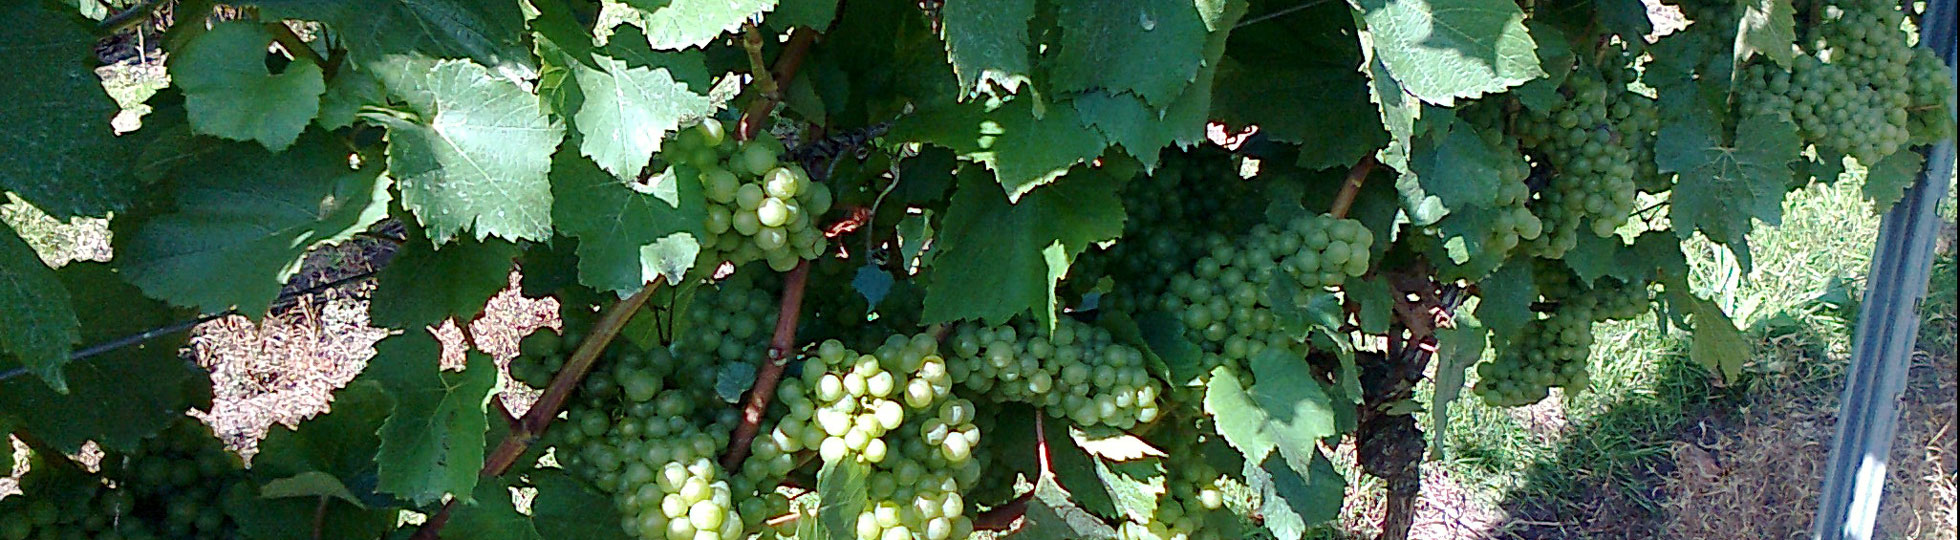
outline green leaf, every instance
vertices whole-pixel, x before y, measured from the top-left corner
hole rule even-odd
[[[1414,124],[1420,110],[1420,105],[1388,71],[1380,58],[1371,52],[1363,71],[1369,78],[1370,98],[1380,115],[1381,123],[1388,135],[1387,144],[1375,152],[1376,157],[1384,164],[1397,170],[1407,170]],[[1364,50],[1373,51],[1372,39],[1368,33],[1362,33]]]
[[[817,506],[814,517],[806,514],[799,521],[797,538],[809,538],[817,540],[855,538],[857,518],[868,504],[867,477],[870,471],[868,466],[853,459],[845,459],[837,461],[826,461],[817,476]]]
[[[1120,236],[1124,219],[1117,181],[1085,168],[1011,205],[975,168],[963,169],[934,250],[938,252],[924,307],[924,316],[930,323],[979,318],[1000,325],[1015,315],[1032,310],[1046,325],[1052,325],[1057,302],[1053,288],[1072,262],[1090,244]]]
[[[1528,322],[1535,319],[1535,314],[1530,309],[1530,305],[1538,299],[1538,292],[1531,270],[1530,259],[1518,258],[1510,261],[1478,283],[1480,301],[1474,315],[1490,328],[1500,340],[1509,341],[1518,336]]]
[[[33,435],[61,452],[78,453],[83,443],[92,440],[109,450],[132,451],[140,440],[183,418],[187,408],[209,408],[211,394],[208,373],[177,355],[189,337],[180,331],[68,364],[61,369],[69,392],[57,393],[38,378],[16,377],[0,381],[0,417],[10,417],[17,431]],[[76,312],[82,343],[97,344],[182,321],[194,315],[150,299],[124,281],[104,263],[73,262],[54,272],[75,306],[89,306]],[[19,367],[12,359],[0,357],[0,372]]]
[[[1159,458],[1124,462],[1113,462],[1096,459],[1094,472],[1110,495],[1118,513],[1134,521],[1147,522],[1155,518],[1158,506],[1158,501],[1166,495],[1167,490],[1164,464]]]
[[[1117,496],[1099,475],[1096,469],[1099,461],[1085,452],[1082,448],[1072,443],[1069,421],[1047,416],[1039,425],[1043,434],[1049,467],[1047,474],[1057,485],[1071,493],[1070,500],[1091,514],[1111,518],[1119,517]]]
[[[1735,381],[1751,353],[1751,346],[1726,313],[1715,303],[1686,292],[1671,294],[1677,304],[1686,307],[1693,329],[1690,347],[1690,358],[1725,381]]]
[[[285,149],[295,141],[320,110],[320,98],[327,88],[321,67],[304,56],[292,60],[280,74],[271,73],[266,64],[267,49],[274,37],[260,23],[249,21],[230,21],[217,24],[169,57],[169,72],[172,82],[183,90],[192,128],[197,132],[240,141],[256,141],[275,152]]]
[[[62,368],[69,360],[73,345],[80,339],[79,323],[68,293],[55,273],[11,227],[0,225],[0,329],[0,353],[21,363],[56,392],[67,392]]]
[[[316,523],[319,528],[317,538],[380,538],[395,528],[401,511],[392,508],[364,509],[337,498],[321,495],[306,497],[274,497],[249,484],[242,489],[226,491],[222,504],[225,514],[238,524],[239,532],[253,540],[307,540],[315,538]]]
[[[93,72],[94,25],[68,8],[43,0],[12,1],[0,8],[0,14],[14,29],[6,40],[0,40],[0,93],[9,97],[10,104],[0,108],[0,123],[10,127],[0,133],[0,146],[8,149],[0,159],[0,190],[11,191],[59,220],[81,215],[100,216],[125,208],[141,185],[122,175],[127,153],[115,136],[109,122],[119,109]]]
[[[449,521],[442,530],[442,538],[452,540],[544,540],[531,518],[517,510],[508,488],[502,479],[493,477],[476,485],[473,497],[461,504],[456,505]],[[607,523],[617,529],[619,521],[613,520]]]
[[[415,68],[413,59],[470,59],[508,81],[536,79],[538,72],[535,62],[523,44],[523,20],[518,1],[435,0],[252,0],[263,20],[302,19],[327,23],[343,37],[353,62],[370,70]],[[406,74],[411,77],[431,75],[422,72]],[[399,93],[405,88],[389,85]]]
[[[1393,318],[1393,309],[1395,301],[1394,292],[1385,278],[1378,276],[1372,276],[1366,279],[1349,279],[1343,288],[1347,299],[1357,303],[1360,308],[1358,317],[1359,326],[1363,332],[1375,334],[1387,333]]]
[[[1137,159],[1147,168],[1154,168],[1158,162],[1161,149],[1179,141],[1181,131],[1195,131],[1202,134],[1201,125],[1194,130],[1180,129],[1177,122],[1169,120],[1135,96],[1128,94],[1112,95],[1099,90],[1077,95],[1069,104],[1074,108],[1085,127],[1093,128],[1111,143],[1121,145],[1128,154]]]
[[[1863,196],[1872,203],[1875,211],[1879,213],[1885,213],[1904,197],[1906,189],[1916,181],[1924,163],[1924,156],[1914,151],[1898,151],[1868,166],[1865,183],[1862,188]]]
[[[715,394],[725,402],[731,404],[740,403],[743,396],[748,392],[755,382],[756,365],[745,362],[725,362],[716,371],[716,378],[714,388]]]
[[[629,538],[619,525],[620,521],[614,501],[561,471],[543,469],[529,473],[529,478],[538,490],[532,504],[533,523],[542,538],[568,539],[625,540]]]
[[[1698,228],[1712,240],[1733,247],[1742,246],[1756,218],[1772,225],[1780,223],[1782,198],[1793,175],[1788,165],[1797,159],[1800,145],[1795,127],[1789,120],[1760,114],[1745,119],[1738,125],[1735,145],[1723,145],[1719,126],[1700,116],[1664,126],[1658,136],[1657,160],[1661,171],[1680,174],[1670,199],[1669,218],[1678,235],[1685,240]]]
[[[1308,446],[1269,455],[1255,467],[1248,461],[1246,471],[1247,481],[1262,502],[1263,525],[1278,538],[1298,538],[1312,525],[1331,520],[1339,515],[1346,486],[1345,480],[1326,457],[1315,447]],[[1294,457],[1295,452],[1311,453],[1306,464],[1299,463],[1303,458]]]
[[[1541,68],[1547,72],[1547,76],[1523,83],[1511,91],[1526,108],[1542,113],[1549,113],[1565,99],[1558,89],[1575,68],[1575,54],[1569,41],[1564,34],[1544,21],[1535,19],[1526,23],[1538,46],[1536,52]],[[1640,15],[1644,22],[1646,15],[1643,8]],[[1639,5],[1638,0],[1633,0],[1634,5]]]
[[[1169,456],[1162,450],[1158,449],[1142,438],[1108,426],[1093,426],[1085,428],[1071,426],[1068,432],[1069,438],[1085,452],[1099,459],[1116,462],[1125,462],[1148,458],[1163,458]]]
[[[1156,108],[1164,107],[1194,79],[1202,62],[1207,29],[1195,6],[1187,0],[1073,0],[1060,3],[1056,17],[1061,36],[1048,54],[1056,92],[1071,92],[1101,89],[1113,92],[1131,92]]]
[[[464,238],[439,248],[426,239],[416,227],[410,226],[410,238],[381,272],[369,306],[372,323],[382,327],[413,330],[436,324],[454,316],[459,323],[466,323],[483,310],[489,299],[508,286],[512,263],[519,253],[518,245],[497,239],[477,240]]]
[[[1488,334],[1475,317],[1468,314],[1458,314],[1455,327],[1436,329],[1437,350],[1435,356],[1437,363],[1432,377],[1433,389],[1431,400],[1430,453],[1433,459],[1444,459],[1443,442],[1450,416],[1449,407],[1459,395],[1465,382],[1465,370],[1479,361],[1486,347]]]
[[[1366,44],[1400,85],[1424,102],[1449,106],[1458,98],[1472,98],[1498,92],[1544,75],[1535,53],[1536,45],[1523,23],[1525,16],[1515,3],[1502,0],[1354,0],[1371,41]]]
[[[335,498],[365,510],[364,505],[338,478],[323,472],[311,471],[298,474],[290,477],[271,480],[260,486],[260,498],[277,498],[307,497],[316,498]]]
[[[382,430],[377,459],[380,490],[423,504],[437,502],[446,493],[467,501],[478,487],[478,472],[484,461],[487,404],[497,384],[497,370],[489,357],[473,350],[467,354],[465,371],[458,373],[443,373],[438,366],[441,346],[431,334],[417,329],[378,342],[375,355],[363,377],[378,381],[397,401]]]
[[[1262,302],[1272,307],[1279,328],[1296,340],[1305,340],[1314,329],[1334,330],[1339,328],[1344,320],[1340,298],[1333,294],[1317,288],[1308,288],[1289,275],[1275,273],[1270,285],[1262,292]]]
[[[1795,10],[1792,0],[1740,0],[1741,15],[1735,45],[1735,65],[1739,67],[1756,53],[1768,57],[1781,66],[1790,67],[1793,61],[1793,46],[1797,37],[1795,27]]]
[[[686,252],[689,243],[698,255],[698,238],[705,238],[706,207],[700,184],[691,169],[676,170],[656,176],[653,189],[622,181],[600,170],[591,161],[562,149],[554,160],[551,177],[554,201],[553,216],[561,232],[578,238],[579,270],[580,282],[599,290],[629,294],[662,274],[680,274],[693,267],[695,257]],[[685,239],[661,242],[670,235],[685,233]]]
[[[742,22],[775,8],[778,0],[605,0],[601,8],[598,25],[602,29],[611,29],[623,23],[630,24],[643,30],[647,41],[654,50],[676,50],[703,46],[722,34],[740,28]]]
[[[680,283],[689,269],[695,266],[700,254],[699,241],[689,233],[677,231],[640,248],[642,278],[650,282],[654,276],[664,278],[667,283]]]
[[[1448,122],[1441,134],[1416,141],[1409,165],[1409,174],[1398,179],[1398,186],[1411,181],[1420,184],[1420,194],[1437,197],[1446,209],[1453,211],[1470,206],[1488,207],[1495,202],[1501,186],[1508,178],[1510,171],[1526,170],[1521,157],[1516,151],[1507,151],[1494,147],[1465,122],[1453,120]]]
[[[891,290],[894,280],[891,273],[872,263],[867,263],[857,270],[851,282],[854,290],[862,296],[870,307],[875,308]]]
[[[1313,376],[1307,363],[1280,350],[1268,348],[1252,360],[1251,373],[1258,382],[1247,386],[1232,369],[1222,367],[1214,370],[1204,396],[1204,410],[1213,416],[1217,431],[1252,464],[1262,462],[1278,448],[1311,448],[1319,439],[1336,434],[1331,399]]]
[[[836,16],[839,0],[779,0],[778,5],[764,20],[765,26],[775,29],[787,29],[793,26],[821,30],[827,28]]]
[[[386,508],[393,499],[377,493],[378,472],[376,458],[381,441],[379,432],[396,401],[376,381],[359,379],[335,393],[331,411],[302,422],[297,429],[275,426],[270,429],[252,463],[252,473],[260,478],[285,479],[309,475],[325,474],[337,479],[345,493],[353,497],[352,506]]]
[[[1029,63],[1030,47],[1028,26],[1035,13],[1035,0],[947,0],[941,8],[942,25],[947,54],[964,96],[985,87],[987,83],[997,84],[1009,93],[1017,93],[1020,85],[1031,80]]]
[[[538,36],[538,49],[548,67],[567,69],[580,97],[574,113],[562,108],[560,114],[572,114],[573,125],[580,135],[580,151],[613,175],[625,179],[636,179],[669,134],[674,133],[683,120],[705,116],[716,110],[706,95],[709,85],[704,55],[697,51],[657,53],[649,49],[638,31],[628,26],[602,49],[590,46],[591,37],[563,2],[542,2],[532,25]]]
[[[1101,154],[1106,145],[1100,134],[1082,124],[1073,107],[1049,107],[1044,116],[1036,117],[1032,98],[1022,96],[1003,101],[946,104],[902,118],[886,137],[890,139],[930,143],[952,149],[961,159],[984,164],[993,171],[1010,202],[1017,202],[1032,189],[1060,178],[1073,166],[1093,159]]]
[[[1389,142],[1381,120],[1370,101],[1368,80],[1351,66],[1333,66],[1322,64],[1296,65],[1273,61],[1258,64],[1230,62],[1220,69],[1214,90],[1213,107],[1220,119],[1232,125],[1258,125],[1261,131],[1273,140],[1303,144],[1299,165],[1312,169],[1350,165]]]
[[[397,69],[382,70],[380,77],[386,87],[407,103],[420,120],[382,117],[389,130],[388,166],[390,175],[399,182],[403,206],[415,213],[437,244],[443,244],[464,231],[474,229],[476,239],[496,236],[510,240],[546,240],[551,232],[551,189],[547,177],[553,151],[563,137],[563,127],[546,117],[536,96],[508,81],[497,78],[481,65],[457,60],[429,61],[403,61]]]
[[[1069,493],[1056,483],[1052,476],[1045,475],[1036,480],[1034,496],[1028,501],[1022,526],[1013,533],[1003,538],[1034,540],[1069,539],[1088,540],[1116,539],[1116,532],[1101,520],[1073,504],[1069,498]]]
[[[1157,375],[1178,386],[1195,384],[1204,374],[1202,367],[1202,349],[1185,337],[1185,329],[1182,322],[1177,317],[1161,311],[1151,311],[1143,315],[1138,321],[1139,328],[1152,353],[1163,360],[1164,372]]]
[[[357,69],[352,65],[340,67],[326,84],[324,93],[319,98],[319,113],[314,122],[321,127],[330,130],[335,130],[352,125],[363,107],[379,107],[387,105],[387,92],[370,72]],[[149,124],[147,117],[145,123]]]
[[[117,263],[128,279],[153,297],[208,312],[219,312],[236,306],[241,313],[256,317],[265,313],[288,278],[299,270],[300,261],[313,246],[344,241],[385,217],[391,196],[377,166],[349,169],[347,149],[323,133],[311,131],[285,152],[274,154],[257,145],[235,144],[223,151],[200,156],[176,173],[175,207],[169,212],[117,224]]]

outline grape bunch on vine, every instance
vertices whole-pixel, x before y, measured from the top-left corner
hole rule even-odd
[[[19,229],[0,230],[0,429],[30,446],[21,494],[0,499],[0,540],[59,538],[859,539],[1296,539],[1339,515],[1347,462],[1385,481],[1393,498],[1417,493],[1417,466],[1459,395],[1510,408],[1588,389],[1597,322],[1631,320],[1686,330],[1707,377],[1736,378],[1749,347],[1722,304],[1700,295],[1682,249],[1698,236],[1750,266],[1750,231],[1777,222],[1786,192],[1861,174],[1874,212],[1893,206],[1926,163],[1920,148],[1953,137],[1954,72],[1921,33],[1922,6],[1872,0],[1661,1],[1663,29],[1640,0],[1586,2],[1222,0],[676,0],[10,1],[0,57],[8,153],[0,159],[0,191],[57,219],[107,219],[113,257],[49,265]],[[213,408],[210,372],[185,359],[187,322],[231,314],[262,320],[293,305],[308,254],[352,242],[389,255],[352,290],[387,335],[323,413],[265,435],[248,461],[230,453],[192,412]],[[156,27],[168,82],[122,116],[96,73],[95,46]],[[496,359],[471,331],[497,294],[555,298],[559,317]],[[1388,504],[1383,536],[1407,537],[1411,505]],[[74,460],[86,445],[103,453],[91,466]]]

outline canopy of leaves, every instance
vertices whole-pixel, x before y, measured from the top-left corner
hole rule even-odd
[[[94,73],[91,52],[97,39],[89,30],[89,21],[53,2],[41,0],[12,1],[0,9],[0,15],[17,28],[16,33],[0,42],[0,93],[14,98],[0,110],[0,122],[11,127],[0,131],[0,144],[9,150],[0,156],[0,189],[10,191],[58,219],[79,215],[99,216],[125,207],[139,186],[121,174],[126,150],[118,144],[108,120],[119,110]]]
[[[1085,168],[1012,204],[974,168],[963,170],[936,248],[934,281],[925,298],[925,318],[931,321],[976,319],[999,323],[1027,311],[1050,324],[1058,306],[1054,284],[1066,273],[1074,258],[1092,243],[1117,237],[1122,232],[1124,216],[1117,192],[1119,182]]]
[[[0,226],[0,327],[8,330],[0,333],[0,356],[19,362],[58,392],[67,389],[61,367],[68,362],[72,345],[80,338],[79,324],[67,291],[56,276],[33,249],[9,227]]]

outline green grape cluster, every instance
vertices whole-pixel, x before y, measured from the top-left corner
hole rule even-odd
[[[680,174],[691,174],[697,177],[709,204],[704,225],[709,236],[702,243],[701,261],[729,260],[738,266],[759,259],[778,272],[788,271],[800,261],[819,257],[826,242],[818,218],[830,209],[834,201],[828,187],[811,181],[807,173],[794,163],[779,163],[778,158],[784,151],[783,145],[767,132],[750,141],[739,142],[728,136],[721,122],[711,118],[676,134],[661,155]]]
[[[1235,228],[1232,222],[1242,214],[1228,210],[1226,204],[1249,189],[1249,183],[1242,179],[1230,154],[1218,149],[1202,147],[1189,152],[1169,155],[1154,173],[1139,176],[1125,185],[1121,194],[1126,214],[1124,240],[1083,259],[1081,274],[1091,276],[1114,276],[1122,286],[1107,296],[1116,305],[1158,298],[1169,285],[1169,278],[1187,267],[1204,253],[1202,246],[1188,241],[1192,237]]]
[[[1848,155],[1870,165],[1918,140],[1923,143],[1943,136],[1952,128],[1941,108],[1952,100],[1951,71],[1928,50],[1913,47],[1905,27],[1906,17],[1896,3],[1873,0],[1844,0],[1827,3],[1820,11],[1822,22],[1813,29],[1817,39],[1796,56],[1788,70],[1762,60],[1746,66],[1738,78],[1737,104],[1743,117],[1768,114],[1790,119],[1797,125],[1800,136],[1828,153]],[[1914,114],[1923,108],[1940,114]]]
[[[1595,321],[1626,320],[1637,318],[1649,311],[1653,303],[1652,295],[1647,283],[1643,281],[1627,281],[1611,277],[1603,277],[1592,284],[1588,297],[1592,302],[1592,313]]]
[[[1587,384],[1589,377],[1587,360],[1593,340],[1591,310],[1581,306],[1562,306],[1541,319],[1533,320],[1506,346],[1500,349],[1496,359],[1478,365],[1477,370],[1480,379],[1472,391],[1493,406],[1514,407],[1535,403],[1547,397],[1550,387],[1580,388]]]
[[[735,475],[726,474],[714,460],[727,445],[739,417],[734,409],[725,407],[707,386],[682,381],[713,381],[719,361],[710,355],[678,355],[666,348],[638,351],[627,344],[614,344],[582,384],[578,402],[568,408],[567,420],[551,431],[549,440],[560,448],[562,464],[614,498],[625,532],[646,539],[694,540],[746,538],[765,529],[765,518],[787,512],[788,500],[771,490],[797,463],[772,441],[759,439],[751,443],[752,456]]]
[[[722,284],[716,291],[698,293],[689,306],[685,318],[690,324],[674,343],[676,354],[687,356],[700,356],[724,363],[743,362],[758,364],[766,358],[770,339],[779,315],[778,299],[773,287],[768,287],[754,279],[744,279],[739,276]]]
[[[867,487],[868,503],[855,522],[855,535],[862,540],[939,540],[968,537],[974,528],[966,510],[962,487],[974,485],[981,473],[973,452],[980,442],[980,429],[974,424],[977,408],[972,402],[951,396],[952,380],[930,334],[913,336],[891,336],[871,354],[856,353],[835,339],[823,342],[804,360],[800,377],[781,381],[777,396],[789,410],[767,438],[790,452],[814,449],[825,462],[855,460],[870,466]]]
[[[955,382],[998,400],[1024,402],[1040,407],[1051,415],[1072,420],[1076,425],[1107,425],[1123,429],[1152,422],[1161,414],[1158,401],[1163,389],[1145,368],[1143,352],[1129,345],[1117,343],[1107,330],[1070,318],[1059,318],[1053,331],[1044,334],[1030,321],[996,327],[963,327],[952,339],[955,354],[948,368]]]
[[[1223,365],[1240,365],[1270,347],[1298,348],[1300,344],[1285,332],[1277,331],[1279,322],[1267,296],[1280,275],[1290,278],[1299,285],[1282,289],[1293,294],[1309,294],[1367,273],[1374,241],[1372,233],[1357,221],[1316,214],[1297,216],[1278,228],[1260,224],[1236,242],[1217,234],[1206,238],[1208,254],[1198,260],[1189,271],[1172,277],[1170,290],[1160,299],[1159,310],[1180,316],[1188,337],[1203,347],[1202,366],[1206,370]]]
[[[229,490],[246,486],[242,460],[226,450],[207,425],[186,416],[152,438],[144,440],[131,454],[104,456],[102,474],[116,483],[116,488],[128,502],[127,520],[148,524],[163,538],[224,538],[236,536],[238,527],[225,512],[222,503]]]
[[[1216,540],[1222,538],[1218,533],[1203,526],[1206,515],[1224,509],[1223,475],[1200,459],[1179,460],[1167,467],[1166,485],[1169,489],[1150,520],[1141,522],[1135,520],[1125,521],[1117,528],[1118,540]]]
[[[576,350],[590,326],[588,317],[565,316],[561,324],[561,330],[556,333],[546,330],[536,331],[521,340],[519,346],[519,355],[511,359],[508,367],[511,377],[517,381],[536,388],[544,388],[563,366],[566,361]]]
[[[1578,244],[1578,235],[1587,232],[1603,237],[1612,234],[1632,213],[1636,188],[1634,181],[1637,172],[1634,150],[1611,112],[1611,103],[1630,94],[1624,87],[1611,86],[1598,72],[1582,67],[1567,76],[1560,88],[1563,99],[1548,112],[1531,112],[1518,119],[1518,134],[1523,144],[1546,159],[1555,172],[1531,209],[1543,222],[1543,235],[1525,244],[1527,253],[1555,259]]]
[[[130,518],[135,502],[128,492],[105,485],[100,477],[90,474],[71,464],[43,463],[38,454],[30,460],[30,471],[19,480],[22,494],[0,499],[0,540],[60,539],[71,538],[132,540],[162,538],[161,532],[145,522]]]

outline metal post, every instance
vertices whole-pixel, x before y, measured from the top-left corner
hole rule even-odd
[[[1840,402],[1837,427],[1812,536],[1813,540],[1867,540],[1872,537],[1888,471],[1887,462],[1895,435],[1899,406],[1918,330],[1918,308],[1927,287],[1938,221],[1937,208],[1953,175],[1954,143],[1951,137],[1923,150],[1927,165],[1903,199],[1886,213],[1872,258],[1867,291],[1857,325],[1851,366]],[[1948,66],[1955,66],[1955,12],[1952,0],[1930,0],[1921,21],[1921,45],[1931,47]]]

